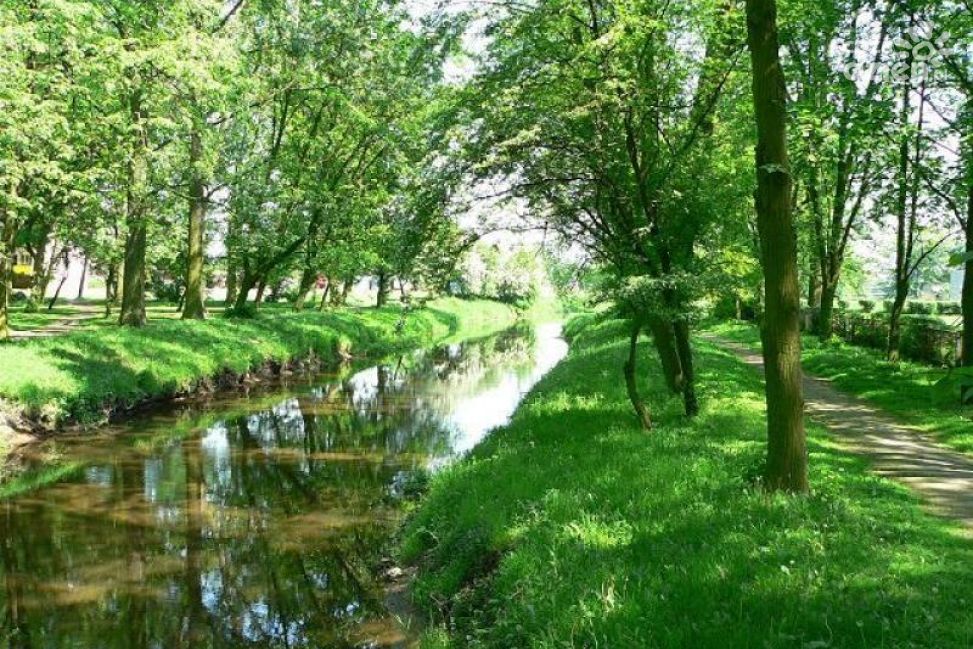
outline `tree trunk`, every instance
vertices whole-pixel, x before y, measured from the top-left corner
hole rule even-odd
[[[238,272],[235,266],[228,257],[227,263],[226,286],[225,306],[229,307],[233,305],[237,297]]]
[[[386,272],[384,270],[378,272],[377,280],[378,282],[378,287],[376,304],[377,308],[381,308],[385,306],[387,302],[389,289],[388,283],[389,279]]]
[[[202,142],[198,127],[194,127],[190,136],[190,164],[191,168],[187,253],[186,282],[182,319],[204,320],[206,316],[204,274],[206,201],[205,185],[198,169],[202,156]]]
[[[15,230],[13,220],[9,214],[5,214],[2,221],[2,228],[0,228],[0,342],[9,341],[11,334],[9,323],[9,304],[12,291],[12,278]]]
[[[240,314],[246,307],[250,291],[257,285],[258,279],[256,276],[244,269],[235,299],[233,309]]]
[[[819,273],[813,268],[814,264],[812,263],[812,268],[809,274],[809,280],[807,300],[809,309],[815,309],[820,307],[822,296],[820,277]]]
[[[33,273],[33,281],[30,298],[25,308],[28,311],[37,311],[44,300],[51,277],[46,261],[46,257],[49,241],[49,232],[46,228],[33,253],[32,263]],[[50,267],[53,268],[56,262],[52,258]]]
[[[333,280],[327,279],[319,304],[318,309],[319,311],[323,311],[327,308],[328,304],[329,296],[332,291],[333,287]]]
[[[897,362],[900,358],[901,336],[901,317],[904,311],[909,289],[908,284],[897,283],[896,292],[889,315],[889,328],[886,351],[887,360],[891,362]]]
[[[306,267],[302,273],[294,306],[295,311],[303,311],[305,307],[308,295],[315,284],[317,277],[317,273]]]
[[[126,239],[122,277],[121,304],[119,323],[124,326],[140,327],[146,325],[145,294],[145,260],[147,241],[147,233],[145,221],[140,218],[130,222],[130,229]]]
[[[820,301],[820,305],[817,330],[818,336],[822,341],[827,341],[832,337],[834,329],[834,305],[837,289],[837,283],[829,281],[821,282]]]
[[[647,319],[647,323],[652,335],[654,345],[658,354],[667,386],[673,394],[679,394],[683,392],[684,374],[676,344],[675,333],[671,322],[663,318],[653,316]]]
[[[82,271],[80,279],[78,291],[76,299],[81,300],[83,299],[86,286],[89,263],[89,259],[86,253],[83,257],[83,262]]]
[[[118,269],[116,264],[113,263],[108,265],[105,280],[105,318],[111,317],[111,312],[117,300],[117,281]]]
[[[130,98],[130,117],[135,135],[128,171],[127,204],[127,224],[129,228],[125,246],[122,293],[119,323],[124,326],[142,327],[146,322],[145,299],[145,270],[147,239],[147,228],[145,208],[145,199],[148,181],[148,170],[146,154],[147,142],[141,98],[137,91]]]
[[[968,196],[967,213],[965,227],[965,249],[967,257],[964,266],[964,276],[962,292],[963,342],[962,360],[965,366],[973,366],[973,177],[968,188]]]
[[[698,399],[695,390],[695,380],[689,324],[685,319],[681,318],[673,323],[673,329],[675,333],[675,341],[683,376],[682,389],[685,414],[689,417],[695,417],[699,412]]]
[[[47,308],[48,311],[51,311],[59,298],[64,285],[66,283],[68,276],[67,269],[65,269],[65,273],[61,278],[56,289],[54,294],[48,303]]]
[[[651,430],[652,424],[650,413],[638,391],[636,375],[637,353],[637,347],[641,329],[641,324],[633,322],[631,332],[628,358],[624,365],[623,371],[628,395],[643,430]]]
[[[804,424],[799,316],[800,296],[796,242],[792,211],[792,182],[786,140],[786,87],[779,56],[776,0],[746,0],[747,23],[753,75],[753,94],[758,140],[756,151],[757,180],[756,206],[765,290],[765,300],[762,333],[766,380],[768,439],[766,486],[771,490],[806,492],[808,488],[806,438]]]
[[[255,297],[254,304],[255,308],[259,308],[263,300],[267,285],[266,278],[262,278],[259,282],[257,286],[257,291]]]

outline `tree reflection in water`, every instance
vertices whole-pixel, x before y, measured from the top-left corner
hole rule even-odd
[[[332,647],[397,646],[405,637],[383,609],[382,589],[370,573],[395,517],[395,486],[414,471],[443,463],[472,447],[490,429],[506,420],[526,391],[564,355],[566,348],[552,328],[518,330],[493,338],[417,353],[343,377],[315,379],[310,387],[250,398],[221,399],[216,413],[179,414],[179,430],[191,433],[174,436],[173,414],[162,413],[127,427],[120,436],[68,443],[62,453],[83,467],[67,480],[0,503],[0,564],[3,574],[3,647]]]

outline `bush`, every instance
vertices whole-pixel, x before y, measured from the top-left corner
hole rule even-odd
[[[956,302],[938,302],[936,305],[938,315],[962,315],[962,308],[960,303]]]
[[[859,300],[859,305],[861,309],[865,313],[870,313],[874,311],[876,306],[876,302],[874,300],[864,299]]]
[[[912,315],[933,315],[935,311],[935,304],[929,302],[914,300],[916,301],[909,301],[906,306],[905,313]]]
[[[849,306],[849,302],[846,300],[842,299],[838,299],[837,301],[837,305],[840,310],[847,310]]]

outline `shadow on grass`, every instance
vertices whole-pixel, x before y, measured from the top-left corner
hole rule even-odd
[[[495,432],[468,460],[442,474],[405,531],[402,553],[422,568],[415,592],[427,607],[439,602],[449,613],[457,638],[475,638],[485,646],[724,647],[967,647],[973,639],[973,619],[957,608],[957,602],[973,602],[973,548],[950,525],[923,513],[907,490],[868,473],[863,462],[836,449],[821,427],[810,427],[813,494],[805,498],[771,497],[753,488],[746,476],[762,463],[765,433],[761,385],[748,366],[704,343],[696,348],[704,410],[692,423],[681,417],[678,400],[667,397],[650,344],[642,344],[646,394],[651,394],[658,428],[646,435],[635,425],[620,377],[626,347],[621,328],[610,322],[580,336],[569,358],[544,379],[506,429]]]

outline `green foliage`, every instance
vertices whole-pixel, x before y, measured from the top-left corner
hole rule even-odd
[[[467,459],[434,478],[431,493],[408,524],[401,551],[421,568],[415,591],[422,605],[449,614],[450,642],[437,629],[429,646],[480,647],[806,647],[847,646],[923,647],[964,646],[973,631],[969,617],[955,614],[956,602],[973,596],[968,544],[948,525],[924,513],[904,488],[869,473],[866,463],[839,450],[821,427],[810,427],[812,494],[805,498],[767,496],[746,479],[759,468],[765,443],[762,386],[757,374],[733,357],[706,344],[699,344],[703,412],[688,422],[670,400],[647,341],[640,346],[647,368],[644,394],[652,401],[659,425],[649,436],[634,425],[617,369],[626,352],[622,323],[609,322],[589,328],[576,338],[569,357],[537,386],[509,426],[496,432]]]
[[[324,313],[262,314],[249,320],[215,319],[204,322],[159,321],[141,330],[99,328],[54,338],[7,345],[0,348],[0,364],[8,370],[0,374],[0,397],[26,412],[29,417],[53,426],[66,421],[97,422],[112,412],[129,408],[150,398],[171,396],[192,390],[198,384],[228,371],[239,375],[270,362],[280,363],[312,354],[331,363],[339,350],[359,356],[412,348],[460,335],[478,335],[512,325],[515,316],[509,308],[493,303],[446,300],[409,314],[401,328],[402,312],[399,308],[365,311],[344,310]]]

